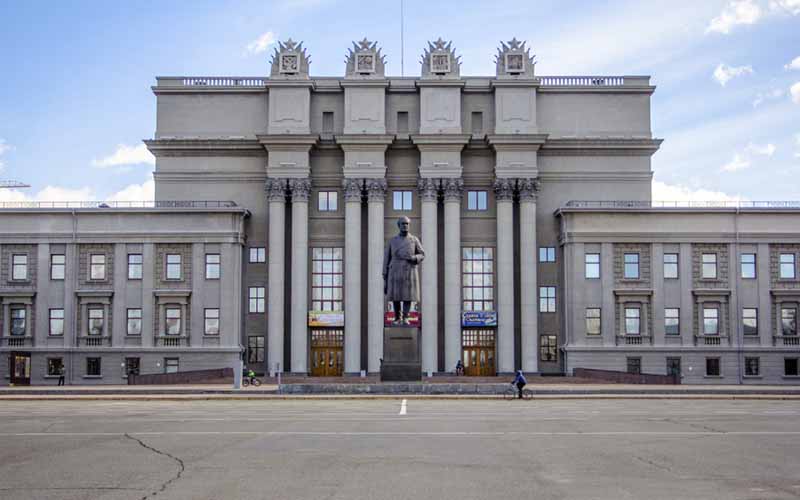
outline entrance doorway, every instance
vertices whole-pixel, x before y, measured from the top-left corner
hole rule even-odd
[[[495,362],[496,336],[494,329],[464,329],[462,332],[462,359],[464,366],[465,375],[470,376],[496,376]]]
[[[667,371],[667,375],[677,376],[679,380],[681,376],[681,358],[677,357],[666,357]]]
[[[341,376],[343,373],[343,347],[344,333],[342,329],[315,329],[311,331],[311,376]]]
[[[10,364],[10,384],[15,385],[30,385],[31,359],[31,353],[12,352],[10,355],[9,366]]]

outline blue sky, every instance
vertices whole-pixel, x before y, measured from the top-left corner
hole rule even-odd
[[[266,75],[273,45],[257,43],[289,38],[303,40],[311,55],[311,75],[343,75],[345,54],[351,41],[365,36],[378,41],[388,59],[387,74],[400,75],[399,1],[291,0],[214,2],[210,1],[76,1],[4,0],[0,6],[0,179],[24,180],[33,187],[24,191],[0,190],[0,200],[44,199],[142,199],[152,195],[153,158],[141,150],[141,140],[154,135],[156,102],[150,88],[156,75]],[[800,0],[745,0],[576,2],[570,1],[443,1],[405,0],[405,75],[419,75],[419,56],[428,40],[451,39],[462,58],[462,75],[493,75],[493,58],[500,40],[525,39],[537,55],[537,75],[650,74],[657,89],[652,99],[653,135],[666,140],[653,159],[655,199],[734,199],[767,200],[800,199],[797,179],[800,172]]]

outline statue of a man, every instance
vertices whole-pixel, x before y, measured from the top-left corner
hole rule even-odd
[[[395,324],[409,324],[408,315],[410,311],[411,302],[419,302],[419,286],[418,265],[424,260],[424,251],[418,238],[409,233],[410,220],[406,217],[400,217],[397,222],[400,233],[389,241],[385,250],[383,269],[384,292],[388,300],[392,302],[395,313]]]

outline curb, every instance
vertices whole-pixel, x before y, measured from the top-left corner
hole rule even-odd
[[[413,394],[339,394],[292,395],[278,394],[152,394],[86,394],[84,395],[1,395],[0,401],[164,401],[220,401],[317,400],[440,400],[469,400],[473,401],[488,400],[502,401],[506,399],[504,395],[453,395],[437,394],[433,395]],[[599,393],[597,394],[536,394],[525,400],[530,401],[569,400],[783,400],[800,401],[800,394],[617,394]]]

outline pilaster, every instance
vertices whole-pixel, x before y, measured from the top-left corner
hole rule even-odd
[[[494,185],[497,209],[497,304],[498,316],[497,339],[497,369],[499,373],[512,373],[514,369],[514,319],[515,315],[514,306],[515,301],[514,292],[514,232],[513,197],[516,179],[497,178]]]
[[[520,207],[520,310],[522,315],[521,320],[521,350],[522,370],[529,373],[538,372],[538,325],[537,270],[536,208],[537,198],[540,187],[538,179],[528,179],[518,180]]]
[[[346,373],[353,374],[360,372],[361,366],[361,209],[364,181],[360,178],[345,178],[343,182],[345,206],[344,300],[345,320],[344,343],[344,369]]]
[[[291,306],[291,373],[308,373],[308,331],[307,327],[308,299],[308,202],[310,194],[311,182],[309,178],[296,178],[288,180],[291,199],[292,221],[292,250],[291,263],[292,267]]]
[[[280,371],[285,371],[283,359],[284,347],[284,290],[285,268],[285,208],[287,192],[287,180],[278,178],[268,178],[267,183],[268,217],[268,259],[267,350],[268,370],[271,376]]]
[[[367,279],[368,303],[368,372],[377,374],[380,370],[380,360],[383,356],[383,326],[385,306],[385,297],[383,291],[382,266],[385,243],[384,238],[384,208],[387,185],[386,179],[366,179],[366,186],[368,205],[368,261],[367,265],[368,275]]]
[[[438,364],[437,353],[438,323],[438,258],[437,254],[438,242],[438,197],[441,180],[430,178],[421,178],[418,182],[418,187],[421,204],[421,227],[420,232],[423,246],[426,250],[426,257],[421,266],[421,315],[422,337],[421,341],[422,359],[422,369],[424,373],[431,373],[437,371]]]
[[[462,308],[461,299],[462,288],[461,283],[462,252],[461,243],[461,205],[463,189],[463,180],[459,178],[447,178],[442,180],[442,188],[444,196],[444,302],[445,354],[445,371],[454,371],[457,362],[461,357],[461,312]]]

